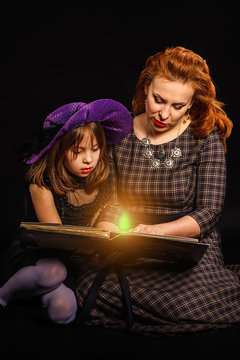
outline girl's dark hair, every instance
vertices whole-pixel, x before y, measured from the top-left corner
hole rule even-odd
[[[86,179],[85,190],[88,194],[94,190],[104,185],[109,175],[109,166],[108,157],[106,151],[106,138],[101,124],[97,122],[93,122],[77,128],[67,133],[58,139],[52,147],[39,159],[34,163],[30,165],[27,171],[26,179],[29,183],[33,183],[51,190],[55,193],[61,195],[69,191],[79,188],[79,178],[68,171],[64,163],[64,160],[66,152],[71,149],[77,149],[85,136],[90,136],[92,144],[95,138],[100,149],[100,155],[98,163],[95,169],[89,175]]]

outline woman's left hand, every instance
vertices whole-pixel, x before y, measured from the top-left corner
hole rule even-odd
[[[164,223],[151,225],[139,224],[134,228],[129,231],[149,234],[156,235],[174,235],[194,238],[198,238],[200,236],[201,232],[200,226],[194,218],[188,215],[183,216],[183,217],[173,221]]]

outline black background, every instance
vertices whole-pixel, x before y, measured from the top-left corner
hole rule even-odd
[[[1,72],[2,78],[1,117],[1,228],[6,230],[0,246],[5,249],[21,218],[22,205],[23,167],[16,157],[14,149],[25,141],[36,128],[40,126],[47,115],[56,108],[68,102],[77,101],[89,102],[101,98],[110,98],[120,101],[131,110],[131,101],[139,74],[149,56],[170,46],[184,46],[196,52],[207,60],[216,87],[218,99],[226,104],[226,110],[234,125],[233,132],[227,143],[228,178],[225,208],[221,226],[225,243],[233,247],[237,246],[239,225],[238,208],[240,194],[239,187],[239,147],[240,137],[238,113],[240,104],[239,93],[239,23],[237,2],[202,2],[172,1],[167,3],[145,2],[122,4],[114,2],[93,3],[84,6],[80,3],[76,6],[64,5],[49,6],[39,2],[28,5],[8,5],[1,14]]]

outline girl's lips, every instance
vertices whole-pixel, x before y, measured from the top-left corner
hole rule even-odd
[[[85,174],[90,173],[92,169],[93,168],[83,168],[85,169],[81,169],[81,172]]]
[[[167,124],[163,123],[162,122],[155,119],[154,120],[154,124],[158,127],[163,128],[167,126]]]

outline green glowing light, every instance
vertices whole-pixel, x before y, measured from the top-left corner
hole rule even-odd
[[[131,223],[127,212],[124,211],[119,221],[118,226],[121,231],[128,231],[131,227]]]

